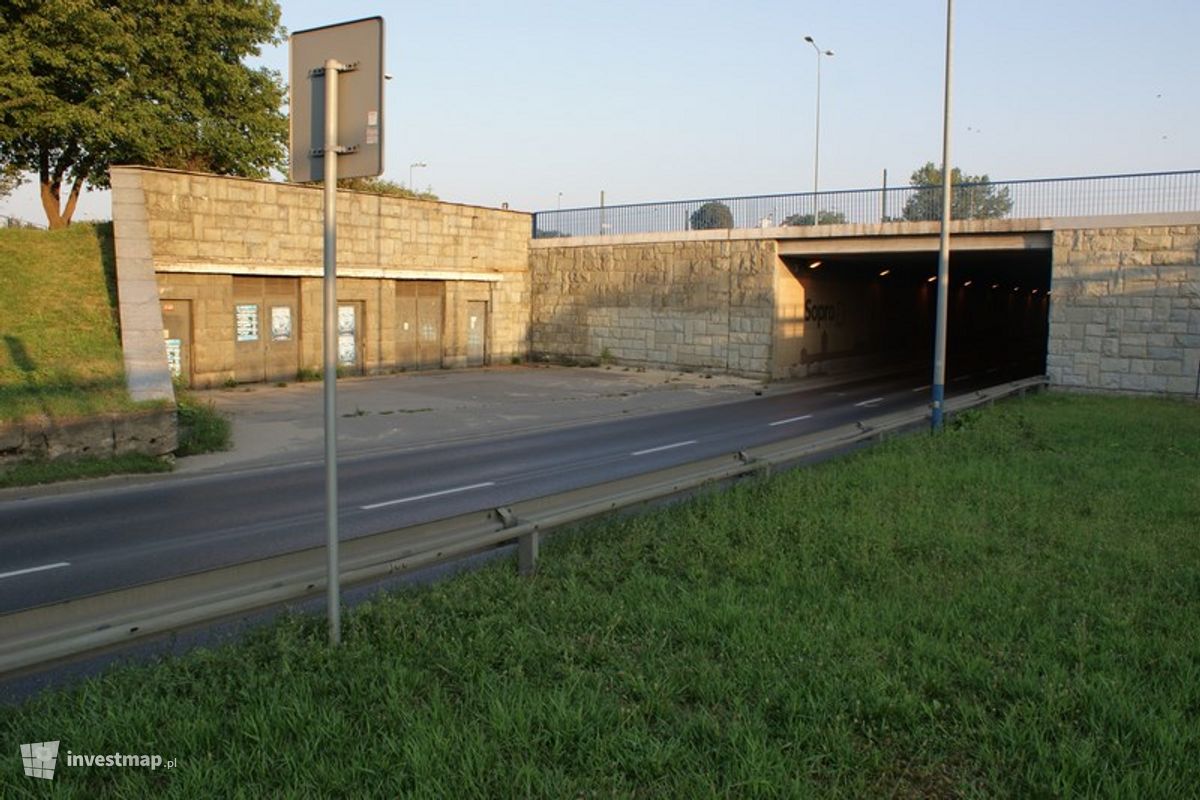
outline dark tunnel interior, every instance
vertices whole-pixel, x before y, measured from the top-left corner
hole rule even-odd
[[[784,261],[803,289],[805,307],[801,312],[805,321],[848,326],[853,337],[842,336],[839,347],[826,348],[827,337],[801,351],[800,361],[811,362],[852,356],[863,363],[880,362],[932,367],[934,345],[938,258],[937,252],[912,252],[799,256],[786,256]],[[1045,373],[1050,299],[1051,255],[1048,250],[952,250],[949,262],[950,288],[947,323],[947,381],[982,371],[1030,375]]]

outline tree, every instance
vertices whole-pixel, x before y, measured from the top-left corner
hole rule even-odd
[[[977,176],[964,176],[956,166],[951,173],[951,219],[987,219],[1004,217],[1011,211],[1012,201],[1007,187],[998,188],[992,184],[986,174]],[[905,203],[903,218],[908,221],[935,220],[941,219],[942,209],[942,172],[931,162],[927,162],[924,166],[914,172],[910,179],[910,185],[918,188]]]
[[[818,224],[825,225],[846,224],[848,220],[845,214],[841,212],[837,212],[822,210],[818,211]],[[783,222],[784,226],[801,226],[813,224],[813,213],[795,214],[786,217]]]
[[[40,183],[42,204],[52,229],[69,224],[82,187],[106,187],[110,164],[126,162],[260,178],[286,163],[287,119],[282,111],[284,88],[279,74],[269,69],[247,67],[241,59],[259,54],[262,43],[281,43],[280,10],[274,0],[7,0],[0,36],[0,168],[36,173]]]
[[[359,177],[355,178],[346,178],[337,180],[340,189],[412,199],[429,200],[437,200],[438,196],[431,191],[419,192],[412,190],[397,182],[377,177]]]
[[[714,201],[710,201],[702,205],[689,216],[690,229],[694,230],[725,229],[732,228],[734,225],[732,212],[726,204]]]
[[[20,170],[14,167],[0,167],[0,198],[6,197],[19,186],[23,181],[23,176]]]

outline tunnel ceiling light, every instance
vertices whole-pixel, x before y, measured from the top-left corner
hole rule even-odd
[[[930,276],[927,280],[928,284],[936,281],[937,280],[937,276],[935,274],[934,276]]]
[[[991,288],[994,290],[999,288],[1000,284],[998,283],[994,283]]]
[[[1035,288],[1031,290],[1032,292],[1032,294],[1037,294],[1039,290],[1036,288]]]
[[[964,288],[967,287],[971,286],[973,282],[972,280],[968,280],[963,283]]]
[[[811,262],[808,266],[809,269],[815,269],[821,266],[822,262],[823,261],[818,260]]]
[[[1018,292],[1020,288],[1019,286],[1014,286],[1013,288],[1013,292]]]
[[[889,269],[884,269],[878,273],[879,277],[884,277],[890,274],[891,270]]]

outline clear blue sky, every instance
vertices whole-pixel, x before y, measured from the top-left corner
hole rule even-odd
[[[537,210],[550,208],[595,205],[603,188],[609,204],[812,190],[817,55],[803,39],[807,33],[836,55],[822,62],[821,189],[879,186],[884,168],[895,186],[926,160],[940,161],[945,0],[809,2],[765,0],[558,0],[442,0],[436,3],[375,3],[344,0],[334,7],[309,0],[283,0],[283,22],[290,31],[378,14],[386,19],[388,83],[385,177],[407,183],[410,162],[424,161],[413,182],[451,201]],[[1092,1],[1083,0],[958,0],[955,10],[953,162],[967,173],[1007,179],[1200,168],[1200,46],[1200,4],[1194,0]],[[32,185],[0,204],[0,212],[43,221]],[[95,192],[81,203],[79,218],[109,218],[107,195]],[[287,74],[287,45],[265,52],[263,62]]]

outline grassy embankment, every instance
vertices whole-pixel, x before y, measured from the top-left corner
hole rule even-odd
[[[59,231],[0,228],[0,422],[32,418],[68,419],[136,409],[140,405],[131,401],[125,386],[118,317],[112,224],[75,224]],[[0,473],[0,487],[129,472],[164,471],[170,466],[152,457],[128,456],[122,458],[49,463],[35,462],[12,467]],[[213,410],[184,398],[180,399],[181,413],[199,421],[187,430],[219,428],[223,422]],[[181,453],[206,451],[214,446],[211,440],[200,445],[182,442]],[[228,428],[225,424],[224,446],[228,446]]]
[[[329,651],[320,618],[291,617],[241,643],[123,671],[5,712],[0,723],[5,747],[50,738],[77,753],[137,752],[179,759],[175,770],[59,768],[54,789],[64,796],[697,797],[715,796],[910,797],[1185,797],[1200,782],[1200,408],[1151,400],[1044,395],[971,416],[941,437],[913,436],[840,460],[551,540],[537,578],[521,579],[504,563],[430,587],[376,599],[347,613],[344,647]],[[6,797],[39,793],[12,758],[0,766]]]
[[[101,412],[134,409],[125,387],[119,331],[111,224],[78,224],[62,230],[0,229],[0,421],[44,415],[54,418],[78,417]]]

